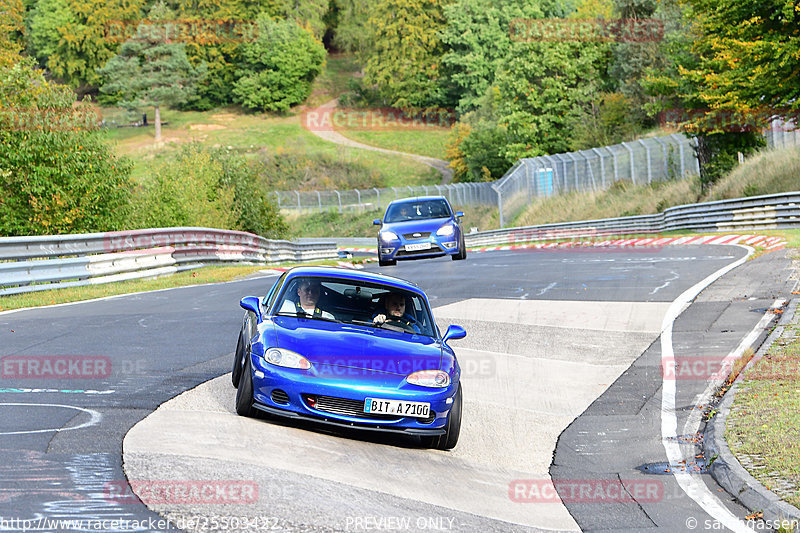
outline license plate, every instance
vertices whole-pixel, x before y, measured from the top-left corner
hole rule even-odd
[[[413,251],[426,250],[431,248],[431,244],[430,242],[426,242],[424,243],[406,244],[405,246],[405,250],[408,251]]]
[[[417,402],[397,400],[377,399],[368,398],[365,400],[364,413],[392,414],[402,416],[425,418],[429,417],[430,409],[430,405],[426,402]]]

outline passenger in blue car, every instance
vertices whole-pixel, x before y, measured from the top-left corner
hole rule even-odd
[[[420,329],[415,318],[406,312],[406,299],[402,294],[391,292],[382,297],[384,309],[377,311],[373,318],[373,324],[380,325],[386,324],[399,326],[406,330],[417,334],[421,333]]]
[[[321,287],[320,283],[312,278],[301,278],[296,287],[297,300],[293,299],[289,290],[280,310],[281,313],[296,313],[300,316],[306,315],[317,318],[334,319],[334,316],[330,312],[323,310],[318,306],[321,292]]]

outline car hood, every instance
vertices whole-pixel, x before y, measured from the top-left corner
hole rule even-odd
[[[419,370],[440,369],[442,361],[442,346],[434,338],[363,326],[351,326],[310,319],[300,319],[292,317],[275,317],[273,321],[275,334],[275,346],[301,354],[310,361],[314,367],[328,366],[385,372],[404,376]]]
[[[418,232],[427,232],[434,233],[442,226],[450,220],[447,216],[442,218],[414,220],[401,222],[389,223],[383,225],[381,229],[384,230],[391,230],[399,235],[407,233]]]

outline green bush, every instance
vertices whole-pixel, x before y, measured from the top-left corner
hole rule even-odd
[[[197,145],[187,145],[175,158],[157,165],[153,170],[153,179],[140,189],[133,203],[133,225],[140,228],[182,226],[197,226],[246,231],[270,238],[283,238],[286,234],[287,228],[276,207],[260,184],[256,168],[248,164],[242,156],[221,150],[209,151]]]
[[[0,235],[23,235],[77,233],[121,229],[124,225],[132,185],[129,179],[131,163],[115,156],[96,127],[97,117],[88,105],[73,107],[74,94],[68,87],[47,82],[41,72],[36,70],[29,59],[0,70]]]
[[[266,15],[262,15],[257,19],[258,29],[258,38],[254,41],[242,46],[238,73],[239,77],[234,86],[233,93],[237,102],[248,108],[266,111],[287,111],[292,106],[303,102],[311,93],[312,82],[321,71],[325,60],[326,52],[321,42],[315,39],[313,35],[290,20],[274,21]]]

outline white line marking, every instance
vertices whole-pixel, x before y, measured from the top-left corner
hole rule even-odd
[[[673,276],[674,277],[672,277],[665,281],[665,283],[653,289],[650,293],[650,295],[654,295],[655,294],[660,290],[669,286],[672,280],[673,281],[679,279],[679,274],[673,270],[671,272]]]
[[[544,294],[551,289],[557,286],[557,282],[553,282],[549,284],[549,285],[538,292],[537,295],[540,296]]]
[[[753,533],[749,527],[722,504],[718,498],[707,488],[700,476],[672,469],[674,477],[683,491],[712,517],[729,529],[738,533]],[[702,290],[721,277],[742,264],[755,252],[751,247],[745,247],[748,251],[746,256],[720,269],[688,289],[672,302],[663,320],[661,336],[662,364],[663,370],[665,364],[674,364],[675,360],[672,339],[673,324],[680,313]],[[669,463],[676,466],[684,458],[677,438],[677,416],[675,408],[677,380],[670,377],[662,370],[662,399],[661,424],[662,441]]]
[[[34,430],[30,430],[11,432],[0,432],[0,436],[7,435],[33,434],[37,433],[57,432],[81,429],[98,424],[102,420],[102,416],[99,412],[89,409],[74,406],[58,404],[42,404],[20,403],[0,403],[0,406],[16,406],[39,407],[52,407],[72,409],[86,413],[90,415],[90,420],[80,425],[72,427]]]

